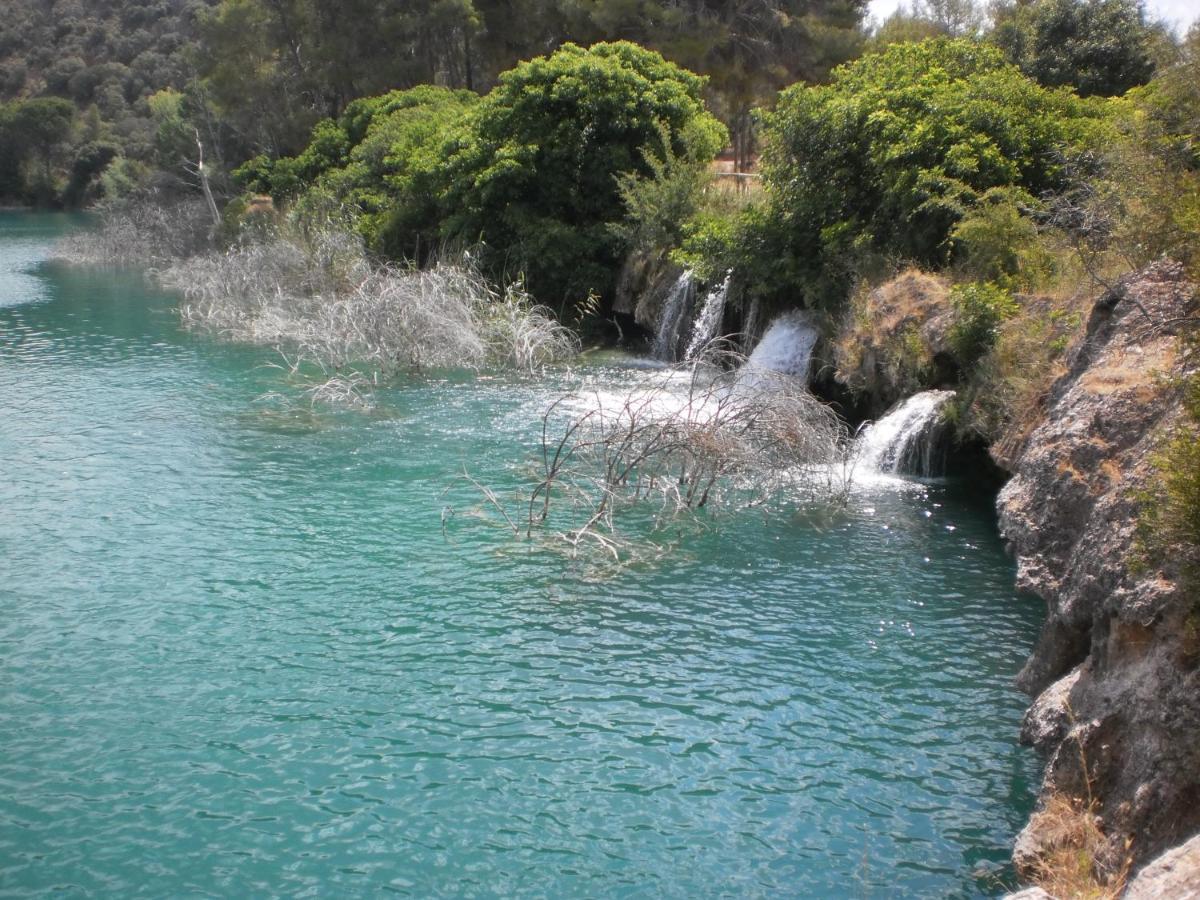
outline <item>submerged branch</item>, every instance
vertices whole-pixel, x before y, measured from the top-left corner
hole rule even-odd
[[[781,508],[790,503],[841,504],[849,492],[848,433],[837,415],[793,378],[757,371],[734,371],[724,353],[716,366],[711,358],[687,368],[668,370],[652,385],[619,396],[582,392],[559,397],[543,414],[537,473],[517,504],[518,513],[500,509],[508,526],[527,540],[539,535],[557,540],[573,556],[592,546],[616,561],[683,521],[700,523],[728,510]],[[476,484],[493,507],[497,506],[496,494]],[[619,536],[616,524],[626,521],[629,525]]]

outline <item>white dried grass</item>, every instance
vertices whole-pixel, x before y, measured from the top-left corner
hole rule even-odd
[[[406,370],[508,366],[527,371],[573,356],[578,348],[574,335],[515,285],[498,295],[478,272],[468,266],[443,264],[421,271],[370,263],[356,237],[341,231],[327,231],[303,241],[281,235],[186,260],[159,274],[164,283],[184,294],[181,312],[187,325],[213,330],[233,340],[279,346],[333,371],[351,364],[371,366],[384,373]]]
[[[714,367],[709,359],[685,369],[669,370],[651,386],[626,394],[573,394],[559,398],[543,415],[540,466],[532,488],[519,504],[520,512],[506,510],[492,493],[484,496],[512,530],[528,539],[538,535],[559,537],[572,555],[589,548],[618,562],[653,542],[653,535],[702,510],[712,513],[745,508],[775,509],[803,503],[836,504],[844,502],[850,490],[849,437],[843,421],[793,377],[756,373],[753,378],[739,378],[729,358]],[[649,538],[631,539],[621,524],[635,508],[650,512]]]
[[[152,268],[169,264],[202,251],[211,245],[212,222],[203,199],[143,200],[135,202],[116,202],[103,205],[97,210],[98,227],[77,230],[60,240],[54,256],[70,264],[107,268]]]

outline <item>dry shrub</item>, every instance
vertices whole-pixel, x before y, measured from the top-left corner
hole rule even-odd
[[[331,371],[353,364],[369,366],[383,373],[430,368],[508,366],[529,371],[575,354],[576,338],[516,285],[498,294],[472,266],[440,264],[428,270],[405,269],[369,262],[357,236],[348,231],[330,230],[299,240],[284,234],[182,261],[159,274],[165,284],[183,293],[182,316],[188,325],[214,330],[230,339],[282,347]]]
[[[69,262],[93,265],[129,265],[149,269],[160,282],[182,294],[181,314],[185,325],[210,330],[233,340],[274,346],[284,353],[293,374],[312,363],[322,376],[309,390],[313,402],[362,404],[370,385],[361,372],[344,371],[350,366],[386,375],[402,370],[502,366],[527,371],[573,356],[579,349],[576,337],[516,284],[500,292],[493,288],[465,255],[460,265],[439,264],[425,271],[401,268],[370,260],[349,216],[340,207],[311,210],[249,229],[227,249],[212,249],[211,221],[201,200],[165,205],[145,199],[108,208],[101,212],[101,227],[72,236],[59,246],[58,255]]]
[[[1033,873],[1033,882],[1054,897],[1084,900],[1115,900],[1124,889],[1128,868],[1112,875],[1105,875],[1099,862],[1105,854],[1108,844],[1093,804],[1056,793],[1047,797],[1041,810],[1034,814],[1031,825],[1038,835],[1043,851]]]

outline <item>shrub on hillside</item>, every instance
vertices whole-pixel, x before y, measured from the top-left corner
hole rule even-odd
[[[1016,187],[1034,197],[1059,189],[1064,184],[1063,159],[1071,150],[1096,141],[1108,129],[1102,107],[1065,91],[1045,90],[1005,61],[998,50],[971,41],[938,39],[915,44],[898,44],[837,69],[829,85],[792,87],[782,93],[777,110],[765,116],[764,178],[771,194],[767,225],[773,233],[772,274],[766,290],[801,292],[807,305],[837,304],[846,298],[847,276],[872,255],[910,260],[929,267],[944,266],[953,256],[952,228],[991,190]]]
[[[659,146],[667,134],[672,155],[707,162],[726,142],[727,132],[705,109],[701,94],[705,80],[634,44],[623,41],[583,48],[569,43],[550,56],[527,61],[501,76],[499,85],[480,102],[461,131],[443,176],[443,236],[471,242],[484,241],[490,268],[525,272],[534,294],[547,301],[575,300],[610,292],[627,242],[610,227],[626,215],[618,179],[620,173],[654,174],[644,149]]]
[[[299,155],[275,160],[260,155],[234,173],[248,189],[271,194],[278,201],[317,202],[311,195],[343,204],[361,214],[357,227],[371,248],[394,258],[424,260],[437,243],[439,171],[444,162],[443,145],[477,99],[476,94],[428,85],[353,101],[337,120],[324,120],[314,128],[310,143]]]
[[[1158,560],[1173,554],[1182,561],[1183,575],[1193,587],[1200,586],[1200,373],[1194,373],[1181,381],[1183,416],[1166,435],[1152,459],[1154,478],[1149,488],[1142,493],[1138,527],[1139,540],[1144,558]]]
[[[1019,308],[1011,293],[998,285],[987,282],[974,282],[954,286],[950,291],[950,300],[955,315],[948,334],[949,343],[960,365],[965,369],[970,369],[995,345],[1000,325],[1017,314]]]

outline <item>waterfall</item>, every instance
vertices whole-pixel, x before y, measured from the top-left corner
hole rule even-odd
[[[813,353],[819,334],[804,311],[793,311],[780,316],[773,321],[748,359],[745,368],[779,373],[798,377],[807,383]]]
[[[760,300],[756,295],[751,301],[743,322],[741,344],[744,350],[755,344],[758,337],[760,310]]]
[[[681,327],[692,307],[694,298],[694,279],[691,271],[685,271],[672,286],[663,305],[660,317],[658,330],[653,347],[653,355],[655,359],[673,363],[676,359]]]
[[[726,276],[721,285],[710,290],[706,296],[702,307],[693,324],[691,338],[684,357],[687,361],[693,359],[720,333],[731,278],[731,274]]]
[[[940,415],[942,409],[954,396],[954,391],[934,390],[916,394],[896,406],[881,419],[867,427],[858,439],[856,450],[859,465],[866,470],[883,473],[928,476],[936,474],[942,442]]]

